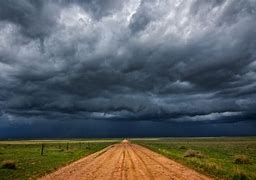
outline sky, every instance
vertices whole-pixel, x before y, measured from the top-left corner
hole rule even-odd
[[[208,1],[194,0],[81,0],[0,0],[0,138],[53,138],[76,137],[138,137],[161,136],[223,136],[256,135],[256,0],[214,0]]]

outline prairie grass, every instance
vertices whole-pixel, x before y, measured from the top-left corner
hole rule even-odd
[[[138,139],[140,140],[135,139],[131,142],[142,145],[165,156],[189,167],[209,176],[213,177],[215,179],[249,179],[256,180],[256,137],[226,137],[224,138],[161,138],[148,140]]]
[[[104,142],[103,140],[99,141],[76,141],[69,140],[65,141],[61,140],[58,142],[57,140],[51,141],[45,141],[26,141],[24,144],[23,141],[2,141],[0,144],[0,163],[2,163],[2,167],[0,167],[0,179],[2,180],[17,179],[21,180],[30,179],[36,179],[42,175],[46,174],[53,171],[58,168],[74,161],[89,154],[93,153],[102,149],[116,142],[117,141],[110,141]],[[44,145],[44,151],[42,156],[41,154],[42,142]],[[68,143],[68,149],[66,148]]]

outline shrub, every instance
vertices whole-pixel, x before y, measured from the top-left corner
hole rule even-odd
[[[233,180],[248,180],[249,179],[247,175],[239,170],[237,171],[236,172],[233,177]]]
[[[2,162],[2,168],[7,169],[16,169],[16,165],[15,161],[11,160],[6,160]]]
[[[184,153],[184,157],[192,157],[203,158],[204,157],[202,153],[201,152],[190,149],[188,150]]]
[[[188,149],[184,146],[180,146],[179,149]]]
[[[249,158],[245,155],[236,155],[234,158],[234,163],[237,164],[250,164],[250,162]]]

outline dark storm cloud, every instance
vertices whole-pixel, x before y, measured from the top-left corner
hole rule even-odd
[[[36,38],[42,38],[46,35],[49,34],[55,25],[57,16],[60,9],[55,4],[42,1],[42,0],[37,1],[29,0],[24,0],[16,1],[12,0],[9,0],[1,2],[0,11],[0,20],[2,21],[6,21],[14,23],[19,26],[20,26],[21,30],[21,32],[28,36]]]
[[[70,0],[66,0],[66,3],[71,4],[76,3],[88,12],[89,12],[92,17],[97,19],[101,19],[102,17],[112,15],[116,12],[122,9],[124,5],[124,1],[114,0],[107,0],[103,1],[99,0],[85,0],[87,1],[79,0],[74,0],[76,1]]]
[[[191,122],[219,123],[255,120],[256,94],[256,4],[254,0],[243,1],[217,0],[208,2],[204,1],[157,1],[143,0],[139,2],[131,1],[81,1],[77,0],[49,1],[10,0],[0,2],[0,98],[1,118],[12,122],[29,120],[34,119],[56,120],[84,119],[82,120],[140,121]]]

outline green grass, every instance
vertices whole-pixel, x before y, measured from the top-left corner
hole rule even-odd
[[[178,138],[148,139],[150,140],[145,139],[133,140],[133,142],[144,146],[150,149],[166,156],[176,161],[192,168],[207,175],[214,177],[216,179],[256,179],[256,137],[249,137],[247,138]],[[235,158],[240,157],[248,157],[249,163],[239,164],[235,163]],[[192,150],[192,152],[197,152],[201,154],[200,156],[190,157],[184,157],[185,154]]]
[[[105,143],[104,140],[83,141],[73,140],[57,140],[51,141],[42,140],[38,141],[0,141],[0,180],[11,179],[35,179],[58,168],[76,160],[82,157],[100,150],[114,143],[114,140],[107,140]],[[8,169],[1,165],[7,161],[15,161],[16,169]],[[44,152],[41,157],[41,148],[42,142],[44,145]],[[68,149],[66,148],[68,143]]]

